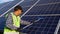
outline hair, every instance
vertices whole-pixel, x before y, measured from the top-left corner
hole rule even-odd
[[[22,7],[18,5],[18,7],[17,5],[14,9],[14,12],[18,10],[22,10],[23,13],[23,11]]]

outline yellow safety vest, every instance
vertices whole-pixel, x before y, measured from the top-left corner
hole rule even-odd
[[[13,21],[13,25],[17,27],[20,27],[20,16],[16,16],[12,13],[11,13]],[[7,32],[17,32],[14,30],[9,30],[11,29],[4,28],[4,33]]]

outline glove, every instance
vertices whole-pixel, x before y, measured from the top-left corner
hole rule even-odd
[[[17,28],[16,31],[19,32],[21,31],[19,30],[23,30],[21,28]]]
[[[20,28],[17,28],[16,31],[19,32],[20,30]]]

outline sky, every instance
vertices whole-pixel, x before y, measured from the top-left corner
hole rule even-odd
[[[4,2],[15,1],[13,0],[0,0],[0,3],[6,3]]]

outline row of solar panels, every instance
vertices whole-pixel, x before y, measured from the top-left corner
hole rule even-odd
[[[58,23],[60,16],[25,16],[21,19],[26,20],[32,22],[30,21],[34,21],[40,18],[44,18],[42,19],[41,19],[37,22],[25,29],[20,32],[22,32],[30,34],[54,34],[54,32]],[[59,2],[60,0],[45,0],[47,1],[43,0],[39,0],[41,1],[26,14],[27,15],[33,15],[46,14],[60,14],[59,10],[60,12],[59,8],[60,4],[51,4],[51,5],[47,3]],[[20,4],[22,7],[24,11],[24,12],[28,10],[37,0],[32,0],[29,2],[24,2],[21,4]],[[17,1],[14,2],[8,5],[1,10],[2,12],[0,14],[2,14],[9,9],[18,2],[20,1],[15,2]],[[1,20],[0,22],[1,26],[5,26],[1,24],[4,24],[5,20],[3,20],[5,18],[3,17],[0,18]],[[45,3],[49,5],[44,5]],[[44,4],[42,5],[40,7],[40,4]],[[3,27],[0,28],[3,29]],[[8,7],[7,9],[5,8]],[[13,11],[12,9],[11,11]],[[56,8],[57,8],[57,9],[56,10]]]

